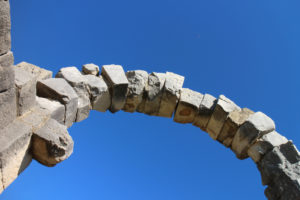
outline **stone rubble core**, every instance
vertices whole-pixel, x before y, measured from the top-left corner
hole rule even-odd
[[[82,121],[88,117],[91,109],[103,112],[109,110],[113,113],[122,110],[126,112],[138,112],[154,116],[168,117],[179,123],[190,123],[208,133],[210,137],[232,150],[239,159],[251,157],[261,174],[262,184],[267,186],[264,193],[269,200],[300,200],[300,154],[294,144],[275,130],[275,124],[272,119],[262,112],[255,112],[246,108],[242,109],[231,100],[221,94],[218,99],[209,94],[203,94],[183,87],[184,77],[171,72],[161,73],[155,72],[149,73],[142,70],[132,70],[125,73],[121,65],[103,65],[101,72],[96,64],[86,64],[82,66],[82,73],[75,67],[63,67],[52,79],[52,72],[29,63],[22,62],[13,67],[14,57],[11,51],[11,28],[9,0],[0,0],[0,157],[0,194],[28,167],[33,159],[46,166],[52,167],[66,159],[72,154],[74,143],[67,130],[73,123]]]

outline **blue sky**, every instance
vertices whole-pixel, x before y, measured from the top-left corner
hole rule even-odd
[[[236,102],[239,106],[266,113],[276,122],[277,130],[300,147],[300,110],[299,106],[300,92],[300,37],[300,16],[298,0],[283,1],[275,0],[258,1],[216,0],[207,1],[199,0],[154,0],[150,1],[132,0],[112,0],[108,1],[96,0],[50,1],[28,0],[26,1],[11,1],[13,49],[16,63],[26,61],[56,72],[62,67],[73,66],[80,68],[83,64],[92,62],[99,65],[108,64],[122,64],[125,70],[141,69],[159,72],[173,71],[186,77],[184,87],[216,96],[223,94]],[[1,195],[0,200],[63,200],[67,199],[116,200],[195,200],[203,199],[216,200],[220,199],[239,200],[265,199],[259,173],[251,159],[239,161],[231,151],[212,139],[208,135],[192,125],[175,124],[171,119],[152,117],[141,114],[130,114],[121,111],[115,114],[92,112],[89,119],[75,125],[69,130],[75,142],[74,154],[63,163],[53,168],[47,168],[33,161],[30,167]]]

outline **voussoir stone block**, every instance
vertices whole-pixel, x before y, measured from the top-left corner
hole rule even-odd
[[[35,76],[37,80],[43,80],[47,79],[52,78],[52,71],[47,70],[39,67],[35,65],[26,62],[22,62],[18,64],[17,63],[16,67],[24,70],[28,72],[34,76]]]
[[[14,120],[17,116],[16,99],[16,94],[14,86],[13,88],[6,90],[8,91],[0,92],[0,129],[4,128],[6,126]],[[0,134],[1,136],[1,131]]]
[[[200,104],[204,96],[204,95],[198,92],[185,88],[183,88],[180,93],[180,97],[177,108],[175,112],[174,119],[175,122],[182,123],[193,123],[194,120],[196,115],[197,115]]]
[[[219,135],[217,139],[219,141],[225,145],[226,147],[230,147],[234,137],[239,127],[248,119],[251,114],[254,114],[254,112],[249,109],[245,108],[241,109],[243,110],[237,110],[230,112],[227,119],[226,120],[220,134]]]
[[[198,113],[196,115],[194,120],[193,125],[198,127],[204,131],[206,131],[206,128],[209,121],[216,105],[217,101],[217,99],[213,96],[209,94],[205,94],[200,104]]]
[[[220,95],[212,115],[207,125],[207,131],[212,139],[216,140],[219,135],[230,112],[237,110],[241,110],[235,103],[223,95]]]
[[[22,69],[14,67],[15,77],[15,81],[17,97],[17,105],[18,115],[22,115],[35,105],[36,101],[36,85],[37,81],[36,77],[31,74],[28,72]]]
[[[146,71],[140,70],[133,70],[135,71],[130,71],[126,72],[126,75],[129,83],[127,92],[127,96],[125,104],[123,108],[124,111],[126,112],[130,112],[132,113],[136,111],[138,107],[142,102],[143,101],[143,97],[148,80],[148,74]]]
[[[261,112],[257,112],[253,114],[240,126],[240,127],[234,137],[231,148],[235,152],[237,157],[240,159],[244,159],[248,157],[248,153],[247,152],[251,144],[252,145],[255,141],[255,140],[262,136],[275,130],[275,125],[272,119],[268,117],[268,116]]]
[[[2,189],[6,189],[18,176],[30,163],[32,159],[30,152],[30,144],[32,133],[31,127],[25,123],[18,120],[16,120],[3,129],[1,129],[0,140],[0,166],[1,170],[2,178],[0,182],[2,182],[2,188],[0,188],[0,194]]]
[[[175,110],[180,97],[180,91],[182,88],[184,81],[184,77],[180,75],[171,72],[167,72],[166,74],[166,78],[162,97],[158,114],[158,116],[166,117],[171,118]]]
[[[7,53],[11,48],[11,26],[10,9],[10,5],[8,0],[0,0],[0,55]]]
[[[49,78],[51,79],[42,80],[38,81],[37,86],[37,95],[41,97],[47,98],[59,101],[61,103],[65,106],[65,115],[64,120],[66,127],[70,127],[76,119],[77,110],[78,106],[78,96],[74,90],[68,83],[65,79],[59,78]]]
[[[110,110],[113,114],[114,113],[120,110],[124,107],[126,101],[126,97],[128,85],[129,84],[126,76],[122,66],[118,65],[104,65],[103,64],[101,73],[103,77],[107,84],[108,84],[112,100]]]
[[[90,63],[91,64],[86,64],[82,66],[82,72],[87,75],[95,75],[95,76],[99,74],[99,66],[98,66],[94,64]]]
[[[36,101],[38,106],[43,110],[51,115],[51,118],[55,119],[57,121],[62,124],[64,124],[65,111],[65,107],[60,102],[53,100],[45,98],[40,97],[36,97]]]

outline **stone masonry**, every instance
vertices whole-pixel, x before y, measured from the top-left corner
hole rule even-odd
[[[300,200],[300,155],[295,145],[289,140],[277,132],[273,120],[261,111],[255,112],[246,108],[241,108],[228,98],[222,95],[217,98],[209,94],[203,94],[183,87],[184,77],[171,72],[161,73],[154,72],[150,73],[142,70],[137,70],[125,72],[121,65],[103,65],[101,70],[96,64],[85,64],[80,72],[77,67],[64,67],[52,78],[52,72],[29,63],[24,62],[14,65],[14,57],[11,51],[10,22],[10,8],[8,0],[0,0],[0,140],[0,194],[7,188],[30,163],[34,159],[45,166],[52,167],[66,159],[72,154],[74,143],[67,130],[73,123],[82,121],[88,117],[91,109],[103,112],[108,111],[115,113],[122,110],[126,112],[139,112],[149,115],[173,118],[173,121],[184,124],[189,123],[202,130],[207,132],[212,139],[216,140],[233,151],[238,159],[245,159],[249,157],[253,160],[261,174],[262,184],[267,186],[265,194],[269,200]]]

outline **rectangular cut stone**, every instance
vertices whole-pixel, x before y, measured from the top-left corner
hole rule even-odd
[[[128,71],[126,74],[129,84],[128,86],[127,95],[126,101],[124,106],[123,109],[126,112],[131,112],[131,113],[135,112],[138,107],[142,102],[143,101],[143,97],[148,80],[148,74],[146,71],[140,70],[136,70],[134,71]]]
[[[4,68],[13,66],[14,62],[14,57],[12,52],[10,51],[0,56],[0,67],[3,67]]]
[[[126,77],[125,73],[121,65],[104,65],[103,64],[101,73],[104,78],[104,79],[109,87],[110,92],[112,100],[110,110],[113,114],[114,113],[120,110],[124,107],[126,101],[126,97],[128,85],[128,81]]]
[[[272,119],[265,115],[265,114],[261,112],[257,112],[253,114],[240,126],[240,127],[234,137],[231,148],[235,152],[237,157],[240,159],[244,159],[248,157],[247,151],[256,139],[262,136],[275,130],[275,125]]]
[[[31,127],[24,123],[18,120],[16,120],[1,130],[0,139],[0,158],[1,164],[2,180],[4,189],[8,187],[18,176],[31,162],[30,147],[30,142],[32,134]]]
[[[15,88],[14,87],[4,92],[1,92],[0,95],[0,129],[2,129],[10,123],[17,117],[16,98]],[[1,131],[0,134],[1,136]]]
[[[204,96],[204,95],[198,92],[185,88],[183,88],[180,93],[180,97],[179,102],[177,108],[175,112],[174,121],[180,123],[193,123],[194,119],[198,112],[198,109],[202,100]]]
[[[47,70],[39,67],[35,65],[34,65],[26,62],[22,62],[16,65],[17,68],[20,68],[28,72],[37,78],[37,80],[43,80],[47,79],[52,78],[52,71]]]
[[[208,125],[209,119],[210,119],[214,109],[217,102],[217,99],[211,95],[209,94],[205,94],[203,98],[199,107],[199,110],[195,117],[193,124],[193,125],[198,127],[202,129],[204,131],[206,131],[207,123]]]
[[[98,66],[94,64],[90,63],[91,64],[86,64],[82,66],[82,70],[83,74],[89,75],[93,75],[98,76],[99,74],[99,66]]]
[[[180,97],[180,91],[182,88],[184,80],[184,77],[173,73],[171,72],[167,72],[166,75],[166,79],[165,83],[162,97],[158,114],[158,116],[166,117],[171,118],[175,110]]]
[[[217,102],[216,106],[210,119],[207,126],[207,132],[209,133],[210,137],[216,140],[219,135],[220,134],[224,124],[230,112],[237,110],[237,111],[241,110],[235,103],[223,95],[220,95],[220,96]]]
[[[0,0],[0,55],[2,55],[10,51],[11,47],[11,23],[10,12],[10,8],[9,1],[7,0]]]
[[[220,134],[219,135],[217,139],[219,142],[223,143],[226,147],[230,147],[235,134],[240,126],[248,119],[250,115],[254,113],[254,112],[246,108],[241,109],[243,110],[237,110],[230,112],[227,119],[226,120]]]
[[[24,70],[19,68],[14,67],[15,77],[15,81],[17,96],[17,105],[18,115],[22,115],[35,105],[36,101],[36,84],[37,82],[36,77]]]
[[[146,85],[145,92],[146,90],[145,101],[141,103],[145,105],[141,105],[141,109],[137,110],[140,111],[141,111],[146,114],[151,115],[157,115],[159,111],[161,100],[163,92],[163,89],[165,82],[166,75],[164,73],[160,73],[152,72],[148,77],[148,84]]]
[[[288,141],[286,138],[275,131],[273,131],[269,133],[264,135],[255,142],[248,150],[248,155],[252,158],[255,163],[257,163],[261,160],[263,156],[274,148],[274,147],[279,146],[288,142]]]
[[[0,92],[2,92],[14,87],[14,83],[15,77],[14,71],[12,67],[1,67],[0,65]]]
[[[65,115],[64,120],[66,127],[70,127],[76,119],[77,110],[78,104],[78,96],[72,87],[68,84],[66,80],[61,78],[53,78],[49,79],[43,80],[38,81],[37,86],[37,92],[38,96],[51,99],[56,100],[63,104],[65,107]]]
[[[36,96],[36,101],[39,107],[43,110],[51,115],[51,118],[55,119],[57,121],[62,124],[64,124],[65,109],[64,104],[63,106],[60,102],[53,100],[45,98],[37,97]]]

